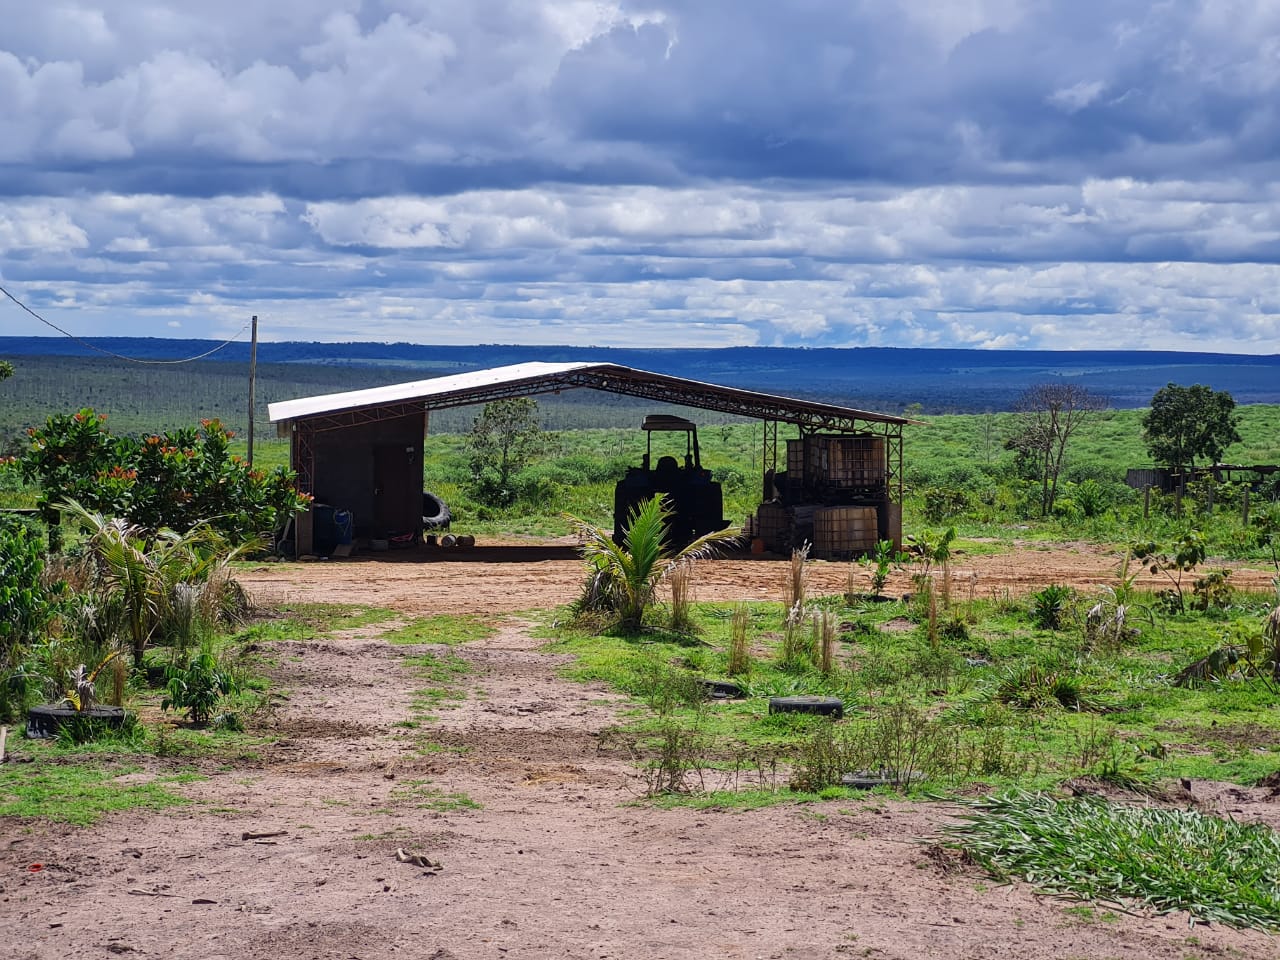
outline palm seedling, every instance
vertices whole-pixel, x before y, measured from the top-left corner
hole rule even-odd
[[[95,577],[105,604],[118,606],[124,632],[131,648],[135,669],[141,665],[143,654],[152,637],[162,630],[172,609],[175,590],[179,583],[203,583],[220,568],[220,561],[234,553],[217,533],[207,526],[196,526],[183,535],[166,528],[154,533],[120,518],[106,518],[103,514],[89,510],[73,499],[60,504],[59,509],[75,518],[88,530],[86,546],[96,568]]]
[[[1111,649],[1117,649],[1140,632],[1133,621],[1141,617],[1153,623],[1151,611],[1134,601],[1136,573],[1130,573],[1131,554],[1126,554],[1122,561],[1116,584],[1104,586],[1102,590],[1103,594],[1085,614],[1085,636],[1088,643]]]
[[[639,504],[631,514],[621,543],[615,543],[609,531],[572,516],[565,516],[583,539],[582,554],[589,571],[587,588],[599,601],[598,606],[609,608],[622,629],[634,632],[641,628],[645,614],[653,604],[658,585],[678,564],[712,555],[720,544],[737,539],[737,535],[728,529],[703,535],[681,549],[675,550],[669,546],[670,526],[673,513],[659,494]]]

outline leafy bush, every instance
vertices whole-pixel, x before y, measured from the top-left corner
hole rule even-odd
[[[40,484],[39,506],[47,511],[70,499],[107,516],[120,517],[151,532],[167,527],[184,533],[203,522],[237,543],[282,528],[288,517],[306,507],[308,500],[294,489],[295,474],[283,468],[266,471],[250,469],[246,462],[228,452],[233,434],[217,420],[202,420],[200,427],[137,438],[111,436],[105,425],[106,417],[86,408],[74,414],[50,417],[44,427],[29,431],[30,445],[18,460],[24,477]]]
[[[721,483],[723,489],[726,493],[746,491],[752,484],[743,472],[735,467],[722,465],[713,468],[711,472],[713,481]]]
[[[162,710],[185,710],[191,722],[198,725],[208,724],[221,697],[230,695],[238,690],[238,684],[231,673],[221,668],[217,658],[211,650],[207,648],[192,658],[186,666],[171,666],[166,669],[166,695],[162,701]]]
[[[24,710],[28,684],[18,670],[30,644],[34,642],[54,612],[54,598],[43,582],[43,554],[39,539],[26,524],[2,519],[0,523],[0,720],[10,720]]]
[[[1206,573],[1203,577],[1196,579],[1193,586],[1193,597],[1191,605],[1194,610],[1204,611],[1212,609],[1222,610],[1231,604],[1234,594],[1233,588],[1229,582],[1230,570],[1224,569]]]
[[[1091,518],[1100,516],[1110,504],[1109,494],[1099,482],[1093,479],[1087,479],[1078,485],[1072,493],[1071,497],[1084,517]]]
[[[1280,871],[1280,834],[1263,825],[1235,823],[1191,811],[1115,806],[1094,798],[1057,799],[1045,796],[1017,793],[977,801],[961,826],[949,829],[957,844],[998,878],[1025,877],[1046,892],[1112,901],[1131,898],[1150,905],[1159,912],[1186,910],[1195,918],[1280,931],[1280,893],[1272,880]]]
[[[930,487],[923,492],[924,507],[923,512],[925,519],[932,523],[940,523],[961,514],[968,508],[970,501],[968,494],[962,489],[947,487]]]
[[[1032,616],[1035,623],[1040,629],[1057,630],[1062,628],[1075,595],[1073,589],[1062,585],[1052,584],[1032,595]]]
[[[26,524],[0,518],[0,657],[35,637],[50,615],[50,597],[42,582],[43,552],[39,539]]]

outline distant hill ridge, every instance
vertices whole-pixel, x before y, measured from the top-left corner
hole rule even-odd
[[[1117,407],[1146,406],[1155,390],[1167,382],[1202,383],[1231,391],[1238,403],[1280,403],[1280,356],[1150,351],[1005,351],[871,347],[827,348],[738,347],[703,349],[650,349],[559,346],[490,345],[459,346],[364,342],[330,343],[260,342],[258,356],[260,365],[346,368],[366,379],[387,383],[530,361],[600,360],[695,379],[787,395],[817,398],[893,413],[915,402],[932,412],[1010,409],[1026,386],[1058,379],[1080,384],[1107,397]],[[88,340],[105,350],[140,359],[173,359],[205,353],[219,342],[207,340],[119,337]],[[117,362],[64,337],[0,337],[0,358],[79,358],[78,363],[98,361],[105,365]],[[250,344],[237,341],[201,363],[247,365]]]

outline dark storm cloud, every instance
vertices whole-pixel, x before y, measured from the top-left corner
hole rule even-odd
[[[970,21],[956,20],[953,5],[705,0],[608,9],[598,5],[492,2],[335,4],[318,17],[312,4],[140,4],[115,1],[97,6],[29,7],[0,47],[0,95],[11,107],[0,121],[0,153],[8,193],[100,188],[202,195],[263,190],[310,199],[521,186],[556,180],[575,183],[674,182],[681,177],[869,180],[896,183],[1052,181],[1081,175],[1187,176],[1190,169],[1255,178],[1271,172],[1280,131],[1275,105],[1278,77],[1265,40],[1280,24],[1261,6],[1139,3],[1007,4],[976,5]]]

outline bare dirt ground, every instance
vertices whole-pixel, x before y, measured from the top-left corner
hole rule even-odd
[[[510,542],[466,550],[420,549],[358,556],[344,560],[261,566],[238,575],[241,581],[266,601],[341,601],[377,604],[419,615],[433,613],[501,613],[551,607],[571,601],[583,582],[583,569],[571,538],[540,544]],[[1023,544],[1011,551],[980,555],[957,554],[952,565],[952,580],[958,596],[993,597],[1007,591],[1015,597],[1054,583],[1086,588],[1115,583],[1122,557],[1090,543],[1066,545]],[[780,600],[787,563],[778,559],[730,558],[700,565],[696,585],[698,600]],[[809,588],[816,595],[845,591],[850,568],[849,563],[814,561],[810,563]],[[1273,571],[1232,566],[1232,584],[1241,589],[1269,589]],[[907,573],[899,571],[891,578],[886,592],[899,595],[911,590]],[[1137,585],[1162,589],[1170,587],[1168,579],[1141,571]],[[870,573],[859,567],[854,572],[857,590],[867,590]]]
[[[333,958],[739,958],[1091,958],[1258,958],[1280,956],[1280,938],[1128,909],[1099,920],[1019,884],[1000,886],[933,843],[955,808],[869,798],[747,812],[662,810],[634,802],[642,790],[633,763],[600,734],[617,721],[621,697],[557,677],[562,658],[542,652],[516,611],[552,606],[573,596],[581,568],[569,558],[506,564],[490,558],[443,562],[391,559],[265,566],[243,577],[261,599],[378,603],[409,613],[470,612],[489,615],[501,628],[487,640],[448,650],[473,669],[451,682],[465,697],[438,703],[430,720],[413,712],[426,681],[404,662],[429,648],[390,647],[372,627],[312,641],[266,645],[272,677],[288,695],[269,722],[277,739],[254,760],[197,763],[205,779],[180,788],[195,803],[172,811],[117,813],[88,828],[0,820],[0,957]],[[1022,592],[1031,584],[1108,582],[1113,559],[1084,547],[959,560],[957,578],[976,572],[973,590]],[[753,560],[712,563],[699,576],[701,598],[779,599],[783,563]],[[1196,784],[1187,803],[1280,827],[1280,804],[1266,792]],[[844,589],[845,564],[816,564],[811,583],[816,592]],[[181,764],[153,758],[133,780],[165,775]],[[417,863],[396,859],[399,850],[426,858]]]

